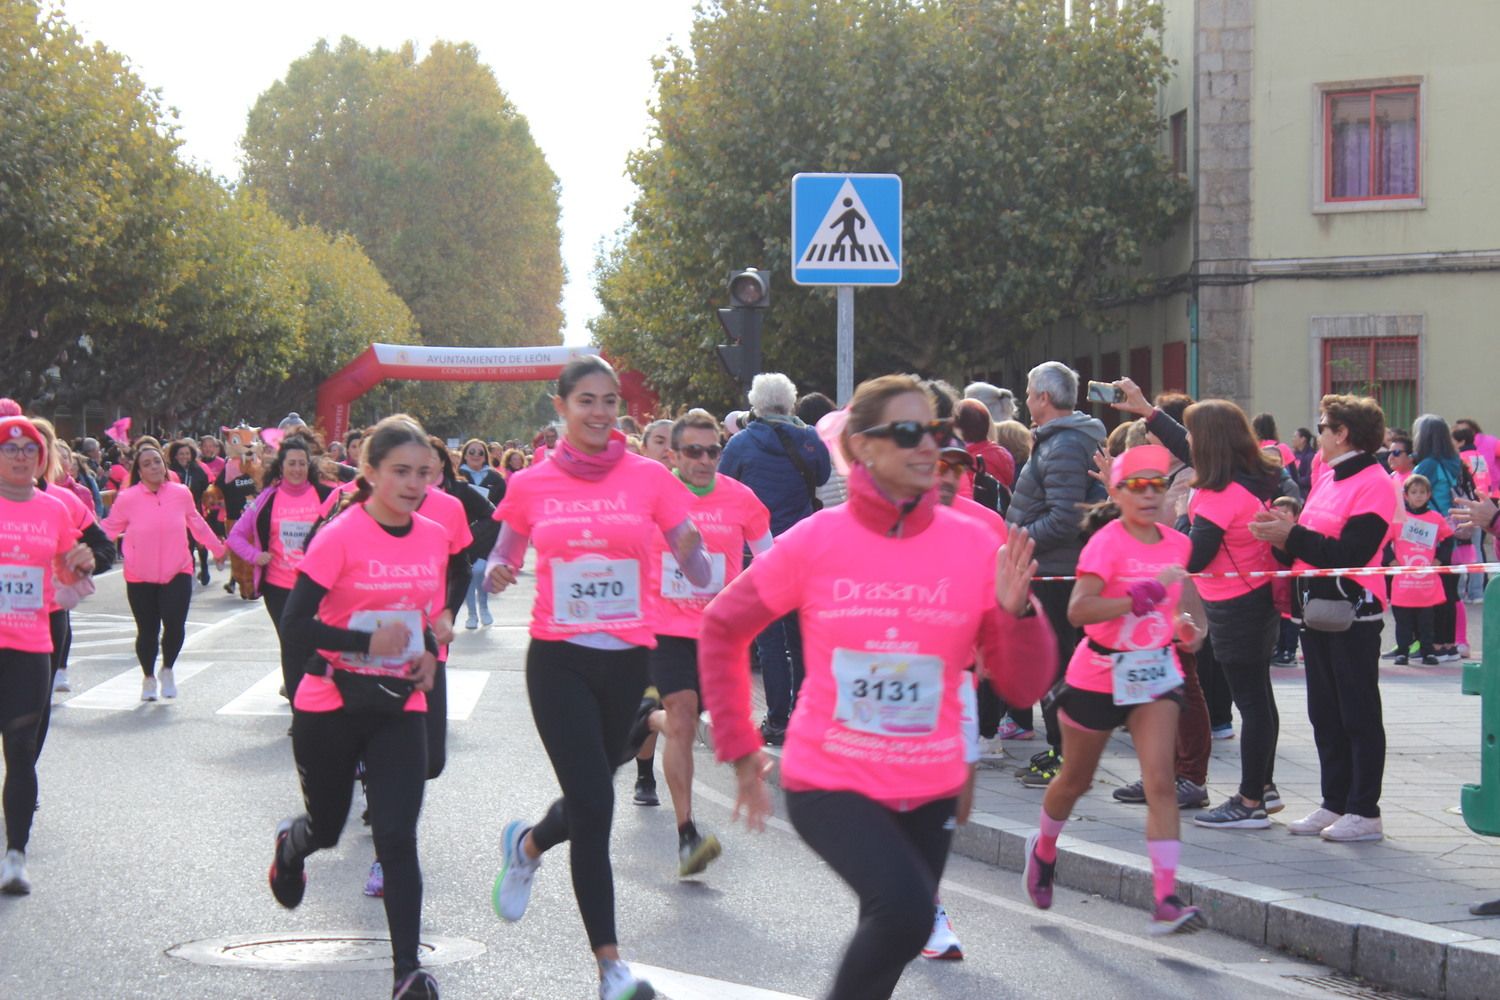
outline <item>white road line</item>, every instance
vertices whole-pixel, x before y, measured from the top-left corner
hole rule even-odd
[[[121,673],[60,704],[71,708],[110,711],[126,711],[135,709],[144,704],[140,699],[142,675],[137,667]],[[174,669],[174,677],[179,686],[192,677],[214,665],[210,662],[179,660]],[[164,703],[170,704],[170,700],[163,699]]]
[[[477,670],[459,670],[447,668],[448,697],[447,716],[450,721],[464,721],[470,718],[480,698],[491,675],[489,671]]]
[[[805,1000],[794,995],[676,971],[632,961],[629,968],[651,982],[659,996],[664,990],[670,993],[671,1000]]]
[[[1287,974],[1304,975],[1324,975],[1330,973],[1322,967],[1287,959],[1267,963],[1229,964],[1170,946],[1155,938],[1111,929],[998,896],[945,877],[941,883],[941,894],[960,896],[990,905],[1031,923],[1046,923],[1102,938],[1136,951],[1151,952],[1159,957],[1203,968],[1275,991],[1283,995],[1308,998],[1326,998],[1327,993],[1313,986],[1284,978]],[[735,800],[695,780],[693,784],[694,795],[715,803],[733,812]],[[769,828],[795,835],[795,830],[786,820],[773,816],[766,821]],[[1010,873],[1019,881],[1020,873]],[[1147,920],[1142,912],[1143,929]]]
[[[256,682],[248,689],[218,710],[216,714],[225,715],[271,716],[290,716],[291,710],[286,700],[280,694],[282,675],[279,666]]]

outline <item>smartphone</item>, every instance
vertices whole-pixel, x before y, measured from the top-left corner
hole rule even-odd
[[[1107,403],[1121,403],[1125,401],[1125,396],[1123,390],[1109,382],[1089,381],[1087,391],[1087,398],[1092,401]]]

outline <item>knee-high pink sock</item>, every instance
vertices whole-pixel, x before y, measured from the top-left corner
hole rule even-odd
[[[1175,884],[1175,875],[1180,855],[1180,840],[1147,840],[1148,853],[1152,867],[1155,900],[1159,903],[1174,892]]]
[[[1067,821],[1052,819],[1043,808],[1040,812],[1039,824],[1040,828],[1040,837],[1035,850],[1037,857],[1041,860],[1048,863],[1055,862],[1057,854],[1057,840]]]

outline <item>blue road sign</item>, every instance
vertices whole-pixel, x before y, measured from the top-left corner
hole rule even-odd
[[[856,174],[798,173],[792,180],[792,213],[793,281],[799,285],[891,286],[900,283],[902,276],[902,182],[895,174]]]

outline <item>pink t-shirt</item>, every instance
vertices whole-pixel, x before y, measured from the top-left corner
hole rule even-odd
[[[991,614],[996,608],[995,572],[998,537],[976,530],[972,518],[939,505],[930,525],[914,538],[888,538],[862,525],[848,504],[822,510],[779,536],[769,552],[757,557],[753,580],[760,601],[773,612],[800,611],[806,675],[787,732],[782,767],[785,788],[852,791],[883,801],[924,801],[950,794],[962,785],[967,772],[959,690]]]
[[[79,497],[66,487],[55,483],[47,483],[42,491],[61,502],[67,510],[72,525],[78,535],[95,523],[92,508],[85,505]],[[47,610],[49,614],[59,609],[54,598],[48,602]]]
[[[1397,565],[1408,567],[1431,566],[1437,564],[1436,548],[1453,534],[1447,520],[1429,507],[1425,513],[1417,514],[1407,511],[1399,529],[1392,541]],[[1397,607],[1421,608],[1442,605],[1446,600],[1441,579],[1435,572],[1416,575],[1398,575],[1391,578],[1391,603]]]
[[[1396,486],[1377,462],[1342,480],[1335,478],[1336,466],[1327,466],[1328,472],[1312,491],[1298,521],[1300,526],[1332,538],[1338,538],[1347,520],[1363,514],[1375,514],[1387,522],[1393,521],[1393,512],[1400,503]],[[1351,574],[1348,578],[1367,590],[1383,607],[1386,603],[1386,588],[1383,577],[1377,574]],[[1373,567],[1379,566],[1384,552],[1378,548],[1365,565]],[[1301,560],[1295,560],[1292,569],[1315,568]]]
[[[958,494],[949,508],[984,525],[994,533],[1001,544],[1007,540],[1007,525],[1002,515],[979,503]]]
[[[395,538],[370,516],[363,505],[355,505],[319,529],[299,564],[299,572],[328,591],[319,605],[318,618],[326,624],[341,628],[361,627],[362,623],[350,624],[356,614],[372,612],[403,613],[417,641],[443,606],[449,543],[441,525],[419,514],[413,515],[411,532]],[[323,712],[341,709],[343,702],[331,677],[308,674],[299,684],[294,698],[297,710]],[[335,669],[369,669],[352,654],[320,650],[320,654]],[[426,711],[425,694],[415,691],[406,704],[406,711]]]
[[[307,483],[294,493],[283,481],[272,498],[270,533],[267,549],[272,557],[265,570],[264,581],[274,586],[290,590],[294,585],[298,566],[304,554],[307,537],[319,516],[320,499],[315,489]]]
[[[703,610],[714,596],[743,570],[743,551],[748,542],[764,538],[770,532],[769,511],[748,487],[726,475],[716,475],[713,490],[701,497],[690,492],[689,516],[701,534],[711,567],[710,584],[698,589],[683,575],[663,536],[658,544],[658,634],[697,639],[701,633]]]
[[[1265,505],[1239,483],[1231,483],[1225,490],[1195,490],[1189,500],[1189,519],[1203,518],[1221,529],[1224,535],[1220,548],[1203,572],[1214,574],[1241,572],[1274,571],[1280,568],[1276,563],[1269,543],[1258,541],[1250,534],[1249,525],[1257,512],[1265,509]],[[1205,600],[1222,601],[1241,596],[1270,583],[1270,578],[1201,578],[1195,583]]]
[[[204,459],[200,458],[200,464],[207,473],[210,483],[215,482],[219,474],[224,468],[226,460],[221,456],[217,456],[212,459]]]
[[[318,512],[320,518],[330,517],[345,494],[353,493],[358,489],[357,479],[341,484],[333,490],[329,494],[321,503]]]
[[[1295,473],[1295,454],[1288,445],[1274,440],[1265,440],[1260,442],[1260,448],[1268,450],[1274,450],[1280,457],[1283,467]]]
[[[1192,547],[1188,537],[1169,527],[1156,525],[1161,537],[1154,545],[1135,540],[1118,518],[1097,532],[1082,549],[1077,566],[1077,576],[1092,575],[1105,581],[1100,596],[1111,598],[1126,597],[1131,584],[1146,579],[1154,579],[1165,567],[1186,565]],[[1181,595],[1182,583],[1168,586],[1166,599],[1142,617],[1129,612],[1111,621],[1084,626],[1085,637],[1076,648],[1066,670],[1066,684],[1080,690],[1113,693],[1112,659],[1090,648],[1089,639],[1110,650],[1129,651],[1172,648],[1174,618]],[[1174,647],[1171,658],[1180,676],[1182,670]]]
[[[530,634],[537,639],[564,640],[577,635],[607,633],[629,644],[655,648],[657,602],[650,596],[660,577],[659,534],[670,531],[688,519],[693,494],[661,463],[627,452],[600,481],[588,481],[575,477],[554,462],[542,462],[514,475],[494,517],[522,536],[529,536],[537,551],[537,584]]]
[[[443,527],[449,540],[448,555],[454,555],[469,547],[474,541],[462,501],[451,495],[438,486],[429,486],[427,495],[418,507],[418,512]]]
[[[48,614],[55,607],[53,570],[54,558],[69,551],[78,540],[79,534],[64,502],[51,493],[35,492],[29,500],[21,502],[0,498],[0,649],[49,654],[53,649]]]

